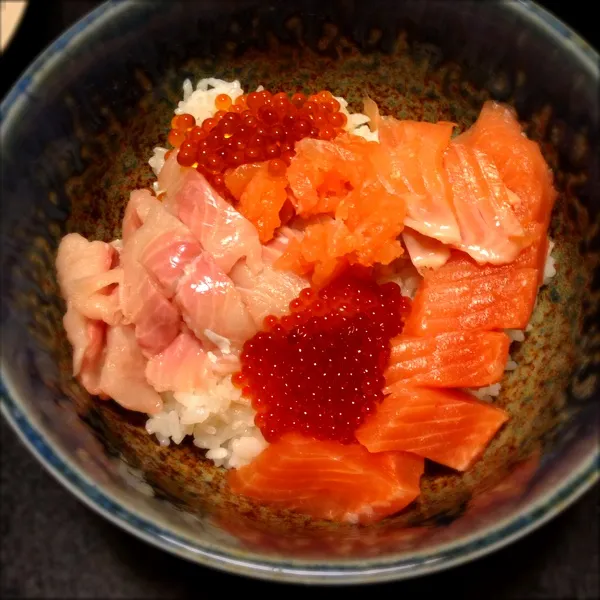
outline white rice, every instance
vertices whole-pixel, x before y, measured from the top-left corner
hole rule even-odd
[[[250,403],[232,383],[230,374],[218,380],[208,381],[206,390],[189,393],[164,393],[164,407],[160,413],[149,418],[146,424],[147,433],[155,435],[161,445],[167,446],[171,443],[179,444],[188,436],[192,436],[194,445],[207,451],[205,456],[218,466],[237,468],[250,462],[268,445],[254,422],[255,413]],[[239,81],[228,82],[220,79],[209,78],[200,80],[194,89],[192,82],[187,78],[183,84],[183,98],[175,110],[175,114],[190,113],[200,122],[213,116],[216,111],[214,104],[217,94],[227,94],[234,100],[244,93]],[[378,132],[372,132],[368,126],[369,118],[366,114],[348,112],[348,102],[343,97],[336,97],[347,120],[346,131],[370,141],[379,142]],[[413,266],[409,265],[391,276],[385,277],[382,281],[393,281],[400,285],[403,295],[413,299],[422,277]],[[497,383],[486,387],[466,389],[480,400],[491,401],[500,394],[501,384]],[[165,162],[166,148],[156,147],[148,163],[157,177]],[[544,273],[544,286],[556,275],[555,261],[551,254],[555,242],[550,241]],[[522,330],[506,330],[512,342],[522,342],[526,338]],[[510,371],[516,369],[519,365],[509,357],[505,370]],[[265,89],[260,85],[256,91]]]
[[[207,451],[206,456],[218,466],[229,468],[236,468],[247,464],[266,447],[266,443],[260,431],[254,424],[255,413],[249,402],[231,382],[231,376],[227,376],[218,381],[207,382],[207,389],[193,393],[164,393],[164,407],[160,413],[149,418],[146,424],[146,429],[149,434],[154,434],[161,445],[167,446],[171,443],[180,444],[186,436],[192,436],[194,445]]]

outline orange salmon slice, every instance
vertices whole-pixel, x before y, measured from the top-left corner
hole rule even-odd
[[[514,208],[516,216],[524,226],[534,222],[543,223],[547,228],[556,196],[556,191],[553,186],[553,177],[537,143],[525,137],[513,110],[509,107],[489,100],[484,105],[478,119],[472,127],[455,140],[485,153],[494,162],[502,180],[508,189],[519,197],[520,202]]]
[[[416,387],[397,390],[380,404],[376,412],[357,430],[356,438],[372,453],[396,451],[409,452],[460,471],[468,470],[480,456],[500,428],[509,419],[506,412],[489,404],[478,401],[468,393],[456,390],[441,390]]]
[[[461,234],[461,242],[455,246],[469,254],[479,263],[503,264],[511,262],[516,258],[524,244],[523,240],[524,232],[512,209],[509,192],[501,180],[497,169],[484,153],[459,143],[451,143],[445,155],[445,166],[452,189],[453,204]]]
[[[502,378],[508,357],[510,340],[505,333],[473,331],[471,332],[450,332],[428,337],[413,337],[402,335],[393,340],[389,366],[385,374],[387,386],[384,392],[389,393],[408,384],[435,387],[482,387],[498,382]]]
[[[343,445],[336,442],[318,441],[293,434],[288,434],[269,446],[249,464],[229,473],[228,480],[232,491],[276,507],[295,511],[319,519],[357,523],[367,523],[376,521],[400,511],[416,499],[420,492],[420,478],[424,470],[424,458],[406,453],[388,453],[372,454],[360,445]]]
[[[522,329],[526,327],[534,307],[540,276],[540,269],[521,265],[532,264],[540,260],[540,246],[536,246],[510,265],[480,265],[461,252],[455,252],[448,262],[439,269],[426,274],[414,298],[411,312],[404,328],[404,334],[418,336],[433,335],[447,331]]]
[[[460,239],[460,231],[453,211],[451,190],[444,167],[444,154],[450,142],[454,124],[445,122],[432,123],[407,120],[400,121],[390,117],[380,119],[379,126],[380,144],[374,148],[370,155],[383,183],[391,191],[403,197],[406,203],[406,225],[424,235],[438,240],[444,243],[458,243]]]

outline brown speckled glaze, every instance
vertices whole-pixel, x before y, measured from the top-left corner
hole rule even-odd
[[[506,70],[491,74],[482,85],[471,83],[466,68],[448,58],[434,45],[420,42],[409,27],[391,34],[375,27],[364,32],[361,48],[330,21],[310,30],[310,44],[300,15],[285,20],[285,37],[249,21],[254,27],[243,27],[235,17],[222,25],[218,55],[205,58],[185,51],[158,76],[132,65],[128,82],[136,102],[118,110],[89,99],[97,120],[89,121],[90,111],[67,94],[64,100],[80,145],[75,161],[82,166],[56,189],[49,185],[48,203],[57,204],[57,194],[68,196],[72,207],[67,222],[46,222],[46,234],[31,241],[27,269],[44,294],[21,293],[20,302],[36,317],[30,326],[31,335],[48,349],[59,366],[59,377],[46,383],[73,401],[82,420],[94,429],[109,455],[122,456],[130,466],[140,469],[157,494],[190,514],[213,514],[216,523],[248,547],[275,554],[284,550],[293,557],[345,555],[361,558],[424,544],[433,531],[444,525],[450,537],[467,515],[472,519],[523,490],[553,443],[553,433],[570,414],[566,396],[587,398],[596,386],[595,376],[584,369],[598,359],[598,331],[590,326],[598,299],[598,288],[589,285],[599,262],[597,241],[599,222],[578,200],[587,180],[592,146],[585,125],[566,139],[565,127],[550,105],[522,103],[523,92],[529,84],[524,72],[507,79]],[[557,276],[541,293],[524,343],[512,345],[512,357],[520,367],[506,375],[498,402],[512,417],[473,469],[464,475],[430,464],[423,479],[421,497],[407,511],[367,529],[315,521],[287,512],[272,511],[229,493],[223,471],[203,459],[202,452],[189,443],[163,448],[145,431],[143,416],[128,413],[113,403],[90,398],[70,376],[71,352],[60,321],[65,307],[59,297],[53,266],[56,246],[65,232],[78,232],[92,239],[110,240],[119,236],[124,207],[131,189],[150,185],[154,177],[147,163],[154,145],[164,146],[173,110],[180,97],[183,77],[198,79],[208,76],[240,80],[246,90],[261,84],[272,90],[311,92],[325,88],[348,99],[357,112],[366,93],[378,102],[381,112],[401,118],[454,121],[461,130],[473,123],[484,101],[492,96],[515,105],[525,119],[528,136],[539,142],[554,172],[559,195],[550,232],[556,243]],[[580,343],[583,322],[588,324],[586,343]],[[572,378],[576,366],[581,376]]]

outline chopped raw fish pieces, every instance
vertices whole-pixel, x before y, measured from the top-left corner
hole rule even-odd
[[[371,452],[405,451],[421,456],[460,471],[466,471],[483,452],[492,438],[508,419],[507,413],[487,403],[478,401],[469,394],[456,390],[436,390],[418,387],[397,388],[397,390],[380,404],[376,412],[357,431],[357,439]]]
[[[205,386],[210,370],[207,355],[202,345],[194,335],[188,332],[182,332],[175,339],[163,352],[152,357],[147,363],[145,373],[146,379],[157,392],[192,392]]]
[[[403,332],[408,335],[432,335],[450,331],[524,329],[532,313],[538,289],[539,273],[537,269],[521,267],[517,264],[499,265],[479,265],[463,253],[455,251],[450,260],[438,270],[426,273],[413,301],[413,306]]]
[[[69,303],[63,319],[63,324],[69,341],[73,348],[73,375],[80,378],[83,385],[88,392],[95,395],[100,394],[99,381],[102,364],[102,353],[104,346],[104,341],[106,325],[101,321],[91,320],[82,315]]]
[[[289,313],[289,303],[296,298],[302,290],[310,285],[305,278],[290,272],[278,270],[267,264],[260,273],[255,274],[243,263],[238,263],[230,273],[231,278],[242,298],[244,303],[258,328],[262,328],[265,317],[269,315],[279,317]]]
[[[512,209],[507,189],[503,183],[495,166],[484,153],[453,141],[446,151],[444,163],[452,190],[452,200],[462,239],[455,246],[463,250],[480,263],[505,264],[514,260],[524,245],[524,232]]]
[[[402,334],[393,340],[390,362],[386,372],[387,392],[392,392],[399,386],[408,385],[421,385],[433,387],[482,387],[498,382],[502,378],[508,357],[510,340],[506,334],[498,332],[468,331],[446,333],[425,337],[413,337]]]
[[[147,354],[151,356],[164,350],[176,337],[180,329],[181,319],[176,309],[160,290],[158,286],[150,277],[139,262],[134,258],[132,242],[123,249],[122,260],[125,274],[121,294],[121,306],[127,322],[135,324],[135,330],[138,342]]]
[[[198,338],[210,345],[214,345],[215,340],[211,333],[228,340],[235,346],[240,346],[256,332],[256,327],[238,291],[231,280],[218,266],[208,253],[203,253],[188,266],[185,275],[180,279],[175,297],[175,301],[182,312],[183,319]]]
[[[193,261],[202,251],[200,244],[190,235],[178,235],[173,232],[167,232],[154,239],[152,243],[147,246],[140,258],[140,263],[159,285],[167,298],[171,298],[174,294],[179,280],[183,274],[185,267]]]
[[[264,163],[254,174],[247,184],[240,198],[239,209],[242,215],[255,225],[261,242],[266,243],[272,239],[276,230],[281,223],[280,212],[288,197],[287,188],[288,182],[284,175],[274,176],[270,174],[268,163]]]
[[[90,242],[78,234],[73,233],[65,236],[59,246],[56,261],[58,280],[63,297],[80,313],[87,318],[104,321],[110,324],[117,324],[122,318],[117,294],[113,294],[113,288],[122,282],[123,273],[121,268],[111,268],[113,261],[117,254],[115,249],[110,245],[100,241]]]
[[[335,442],[318,441],[292,434],[288,434],[275,443],[270,445],[248,465],[230,473],[229,480],[232,491],[280,508],[296,510],[316,518],[355,523],[369,523],[398,512],[410,504],[420,493],[420,478],[424,470],[423,458],[405,453],[388,453],[372,454],[359,445],[343,445]]]
[[[132,191],[124,215],[122,227],[122,239],[124,244],[128,242],[132,235],[142,226],[147,216],[150,209],[154,207],[156,203],[156,199],[148,189],[140,189]]]
[[[436,124],[406,120],[400,121],[390,117],[380,119],[380,145],[374,147],[371,157],[380,174],[381,179],[389,190],[402,196],[406,204],[406,214],[405,225],[425,235],[436,239],[444,243],[458,243],[461,239],[458,224],[452,208],[452,197],[443,162],[444,153],[449,146],[454,124],[442,122]]]
[[[515,214],[524,227],[533,222],[542,223],[547,229],[556,195],[552,180],[552,174],[542,155],[539,145],[525,136],[512,108],[488,100],[484,105],[476,123],[468,130],[455,140],[461,143],[470,146],[484,153],[495,165],[503,182],[510,191],[517,195],[520,201],[514,205]]]
[[[228,273],[236,262],[245,257],[248,265],[254,272],[261,269],[261,247],[257,231],[252,224],[218,194],[198,172],[192,169],[187,171],[183,176],[182,182],[176,193],[167,200],[167,205],[191,231],[201,244],[204,250],[208,252],[222,271]]]
[[[133,327],[129,326],[118,326],[107,329],[106,352],[99,383],[99,388],[108,396],[112,398],[126,409],[152,414],[159,412],[162,407],[162,401],[160,396],[146,380],[145,375],[146,360],[142,354],[138,345]]]

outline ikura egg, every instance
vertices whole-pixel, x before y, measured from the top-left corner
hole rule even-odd
[[[362,271],[354,270],[339,278],[318,292],[306,288],[290,305],[291,314],[280,319],[270,316],[265,319],[265,330],[257,334],[245,344],[241,357],[242,369],[234,378],[234,383],[243,388],[257,412],[256,422],[267,441],[274,442],[285,433],[297,432],[323,440],[334,440],[343,443],[353,443],[355,430],[383,399],[384,373],[390,354],[390,340],[401,332],[404,318],[410,302],[402,297],[400,289],[395,283],[379,285]]]

